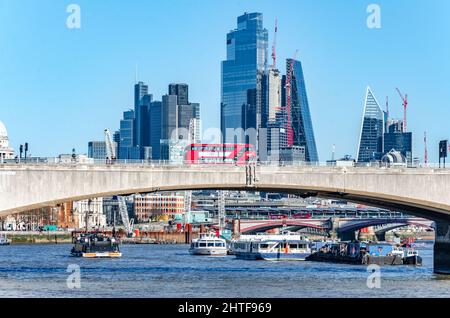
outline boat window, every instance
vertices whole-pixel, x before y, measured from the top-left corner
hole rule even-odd
[[[299,243],[298,248],[303,249],[307,248],[307,245],[305,244],[300,244]]]
[[[289,248],[293,249],[297,249],[298,248],[298,244],[290,243],[289,246]]]
[[[223,247],[223,243],[219,242],[216,242],[215,245],[217,247]]]
[[[199,243],[199,246],[202,247],[206,247],[206,243]]]
[[[263,249],[267,249],[269,246],[269,244],[260,244],[260,248]]]
[[[208,247],[214,247],[214,243],[212,242],[208,242]]]

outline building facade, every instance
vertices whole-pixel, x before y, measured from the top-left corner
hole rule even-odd
[[[89,158],[98,159],[104,159],[107,157],[106,142],[102,141],[91,141],[89,142],[88,143],[88,156]]]
[[[396,151],[406,158],[406,163],[411,166],[413,162],[412,145],[412,132],[403,132],[403,122],[399,120],[396,121],[392,121],[388,127],[388,131],[384,134],[383,145],[383,150],[385,154],[387,154],[392,151]]]
[[[291,124],[294,140],[294,146],[304,147],[305,151],[305,160],[309,162],[318,162],[319,160],[316,144],[312,121],[307,94],[302,64],[299,60],[287,59],[286,64],[287,69],[293,69],[291,88]]]
[[[185,209],[184,202],[184,195],[180,195],[175,193],[158,193],[154,194],[136,195],[134,199],[134,208],[136,220],[138,223],[148,222],[151,220],[160,219],[163,217],[169,218],[173,218],[175,214],[179,214],[184,213]]]
[[[240,143],[245,141],[244,129],[254,125],[257,130],[261,118],[254,118],[261,115],[261,108],[254,104],[256,99],[252,97],[261,93],[257,91],[258,75],[261,76],[266,72],[267,67],[268,45],[268,32],[263,26],[263,15],[260,13],[246,13],[237,18],[237,29],[233,30],[228,33],[226,38],[227,54],[227,59],[222,62],[221,101],[221,129],[224,142],[233,143]],[[230,133],[230,130],[237,130],[242,130],[237,133]]]
[[[101,229],[107,226],[106,216],[103,212],[103,198],[94,198],[96,199],[77,201],[73,203],[73,208],[75,217],[77,220],[78,227],[81,229],[86,229],[86,220],[88,229]]]
[[[14,158],[14,150],[10,147],[8,135],[5,125],[0,121],[0,163],[4,160],[9,160]]]
[[[369,86],[366,91],[366,95],[364,104],[364,108],[358,149],[358,153],[356,161],[361,163],[374,161],[379,161],[383,155],[383,137],[384,131],[385,113],[381,108]]]
[[[146,85],[142,82],[138,82],[134,87],[134,113],[135,121],[134,119],[133,140],[133,146],[142,145],[142,130],[143,119],[145,118],[145,114],[142,114],[142,107],[140,107],[144,105],[144,96],[148,95],[148,85]]]

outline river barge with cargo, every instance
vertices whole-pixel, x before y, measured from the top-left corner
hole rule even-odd
[[[422,265],[422,259],[416,250],[412,249],[407,249],[406,251],[402,248],[388,243],[360,242],[338,242],[340,243],[326,244],[306,258],[307,261],[312,261],[349,264],[369,265],[373,264],[380,265],[414,265],[418,266]]]
[[[74,245],[71,251],[71,255],[76,257],[91,258],[117,258],[122,256],[119,247],[119,242],[113,237],[112,237],[97,233],[87,233],[81,234],[78,237],[74,238]]]

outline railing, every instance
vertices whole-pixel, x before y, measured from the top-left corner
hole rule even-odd
[[[196,166],[194,167],[207,166],[250,166],[248,165],[279,167],[322,167],[342,169],[345,168],[369,168],[392,169],[398,168],[403,169],[450,169],[450,166],[443,167],[443,164],[435,163],[412,165],[394,165],[390,166],[382,163],[359,163],[351,162],[344,164],[336,164],[328,162],[283,162],[265,161],[241,163],[241,162],[231,163],[198,163],[190,161],[183,161],[155,160],[151,160],[113,159],[115,160],[105,159],[79,158],[72,159],[56,157],[41,157],[37,158],[7,159],[0,160],[0,166],[13,165],[44,165],[67,166],[80,166],[84,165],[95,166],[112,166],[116,165],[123,166],[156,166],[181,167]]]

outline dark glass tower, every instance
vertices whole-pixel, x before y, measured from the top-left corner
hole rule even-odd
[[[149,136],[148,136],[152,150],[152,159],[157,160],[161,159],[160,149],[161,145],[160,145],[162,129],[161,130],[162,118],[162,101],[155,101],[150,104],[148,115],[150,124],[149,132]]]
[[[253,104],[259,99],[255,96],[261,96],[261,85],[258,85],[258,81],[261,82],[261,77],[267,69],[268,41],[268,34],[267,30],[263,28],[263,15],[260,13],[247,13],[237,18],[237,29],[230,31],[227,35],[227,59],[222,62],[221,105],[221,128],[223,137],[225,142],[245,142],[244,132],[227,136],[227,129],[241,129],[243,130],[252,126],[257,129],[261,124],[261,106]]]
[[[144,104],[144,96],[148,95],[148,86],[142,82],[138,82],[134,87],[134,104],[135,122],[133,136],[133,146],[142,145],[142,126],[144,115],[142,115],[142,110],[141,108]],[[150,100],[151,102],[151,97]]]
[[[183,83],[179,84],[173,84],[173,83],[169,85],[169,95],[177,95],[177,104],[180,105],[188,105],[189,103],[188,89],[188,85]]]
[[[120,122],[120,132],[119,155],[119,159],[128,159],[129,149],[133,148],[133,140],[134,126],[135,118],[133,110],[123,112],[123,118]]]
[[[363,117],[362,121],[359,145],[358,150],[357,162],[369,162],[375,160],[380,160],[383,154],[383,142],[384,126],[385,114],[379,105],[370,88],[368,86],[366,94]]]
[[[313,127],[308,100],[301,61],[291,59],[287,59],[286,64],[287,69],[291,69],[291,64],[294,63],[291,87],[291,125],[294,137],[294,146],[300,146],[305,148],[305,160],[309,162],[318,162],[319,160],[315,139]]]

